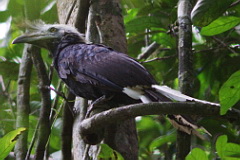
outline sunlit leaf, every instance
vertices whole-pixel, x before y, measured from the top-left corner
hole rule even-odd
[[[240,146],[239,144],[231,143],[227,143],[228,139],[226,135],[221,135],[223,136],[218,137],[216,144],[216,149],[218,154],[221,159],[234,160],[240,159]]]
[[[225,148],[225,153],[226,157],[240,158],[240,145],[239,144],[231,143],[227,143],[226,147]]]
[[[219,1],[213,0],[198,0],[198,1],[194,7],[191,14],[192,21],[195,26],[197,26],[201,27],[206,26],[223,14],[228,8],[229,6],[233,1],[234,0],[217,0]]]
[[[202,149],[198,148],[193,148],[195,149],[192,149],[190,153],[187,155],[186,160],[208,160],[207,154]]]
[[[105,159],[120,160],[124,160],[122,156],[117,152],[115,151],[106,144],[101,144],[101,148],[100,152],[98,156],[99,159]]]
[[[15,130],[10,132],[0,139],[0,160],[2,160],[8,156],[8,155],[11,151],[15,145],[19,135],[24,131],[27,129],[25,128],[19,128]]]
[[[135,18],[138,13],[139,9],[138,8],[134,8],[129,10],[128,10],[127,14],[124,18],[124,23],[128,23],[130,21]]]
[[[240,17],[228,16],[222,16],[224,17],[220,17],[207,26],[202,28],[201,33],[203,35],[207,36],[211,36],[219,34],[231,29],[240,23]]]
[[[224,153],[225,147],[227,143],[227,136],[225,135],[221,135],[223,136],[219,136],[216,142],[216,149],[219,156],[219,157],[223,158],[224,157]]]
[[[219,92],[219,97],[221,106],[220,110],[220,114],[222,115],[226,113],[229,108],[230,108],[239,101],[240,97],[240,71],[238,71],[231,75],[231,77],[224,83]]]

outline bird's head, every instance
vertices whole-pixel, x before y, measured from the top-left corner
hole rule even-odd
[[[46,24],[42,22],[38,22],[33,24],[27,25],[27,32],[13,40],[12,44],[21,43],[27,43],[35,45],[39,47],[45,48],[53,52],[60,44],[62,45],[78,43],[85,43],[85,41],[83,35],[78,32],[76,28],[67,25],[59,24]]]

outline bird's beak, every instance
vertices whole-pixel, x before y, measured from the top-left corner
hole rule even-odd
[[[51,35],[49,35],[39,32],[41,33],[36,33],[37,32],[33,33],[27,33],[22,35],[18,37],[12,41],[12,44],[23,43],[35,44],[36,42],[48,39],[55,38]]]

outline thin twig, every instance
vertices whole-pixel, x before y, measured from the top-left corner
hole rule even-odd
[[[159,31],[149,31],[148,33],[144,32],[136,34],[136,35],[132,36],[127,40],[129,41],[134,41],[140,37],[145,36],[147,34],[161,33],[166,33],[166,31],[162,31],[158,30]]]
[[[176,55],[172,55],[163,57],[158,57],[148,60],[141,62],[139,63],[147,63],[155,61],[159,61],[168,59],[176,57],[178,55],[174,54]]]
[[[85,160],[89,159],[89,155],[90,145],[88,144],[87,143],[84,151],[83,160]]]
[[[157,43],[155,42],[154,42],[147,47],[146,48],[143,53],[139,54],[137,58],[138,59],[145,59],[149,57],[152,53],[154,53],[155,50],[161,46]]]
[[[73,118],[75,114],[74,113],[72,109],[70,104],[69,103],[73,102],[73,100],[69,100],[65,95],[64,93],[57,90],[50,86],[46,86],[44,87],[55,92],[56,94],[64,99],[72,113]]]
[[[33,134],[32,139],[29,146],[25,159],[25,160],[29,160],[29,158],[30,158],[33,147],[36,140],[39,126],[39,123],[40,125],[39,121],[38,121],[35,129]]]
[[[234,2],[228,7],[230,8],[235,6],[239,4],[240,2],[240,0]]]
[[[75,0],[72,5],[67,15],[65,22],[65,24],[68,24],[68,22],[70,18],[74,8],[76,5],[77,0]]]
[[[1,93],[7,97],[9,106],[10,106],[12,115],[14,119],[16,119],[16,115],[14,111],[13,105],[13,101],[10,94],[8,93],[7,88],[9,87],[5,87],[5,86],[2,75],[0,75],[0,83],[2,88],[2,92],[0,92]],[[10,80],[9,83],[7,84],[10,84]]]
[[[217,42],[227,48],[230,52],[234,53],[238,53],[236,52],[231,48],[227,45],[229,44],[227,44],[223,41],[215,36],[211,37]]]

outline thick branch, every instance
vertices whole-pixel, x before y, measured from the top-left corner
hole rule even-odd
[[[220,109],[219,105],[204,104],[200,103],[192,102],[175,102],[177,103],[169,102],[152,102],[154,103],[144,104],[143,103],[130,105],[122,107],[115,108],[99,113],[95,115],[90,118],[84,120],[80,125],[81,134],[84,135],[93,133],[100,128],[106,127],[106,126],[110,124],[139,116],[151,115],[168,114],[175,114],[194,115],[209,116],[213,116],[220,117],[219,112],[220,114]],[[227,119],[230,121],[239,121],[240,119],[240,111],[236,110],[231,110],[224,116],[221,117]]]

